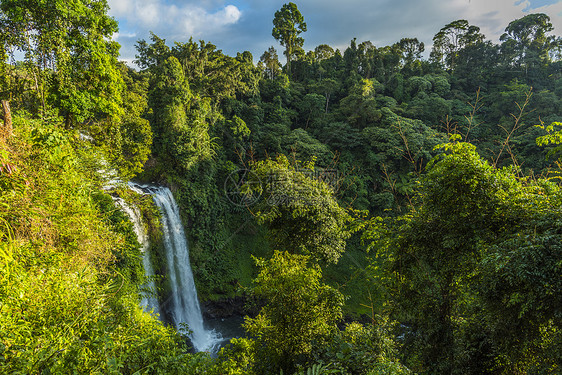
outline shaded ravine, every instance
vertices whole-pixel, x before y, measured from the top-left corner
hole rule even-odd
[[[186,325],[188,329],[188,335],[195,350],[215,352],[223,340],[222,336],[214,330],[210,330],[205,328],[189,259],[189,250],[179,212],[179,208],[171,192],[167,187],[151,185],[144,185],[129,183],[131,189],[142,194],[149,193],[160,210],[162,217],[162,229],[168,269],[166,275],[170,283],[170,290],[172,302],[171,319],[176,328],[180,330]]]

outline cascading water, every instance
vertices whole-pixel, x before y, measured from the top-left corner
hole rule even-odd
[[[148,281],[144,288],[148,290],[148,293],[143,293],[141,304],[144,310],[148,312],[152,311],[157,314],[160,314],[160,312],[158,300],[155,295],[156,291],[154,280],[154,273],[149,252],[150,244],[149,239],[144,227],[141,214],[138,208],[129,206],[122,198],[114,197],[114,199],[123,211],[128,215],[132,222],[134,231],[141,246],[142,257],[145,274]]]
[[[185,323],[190,331],[189,336],[196,351],[213,351],[220,345],[222,338],[216,331],[205,329],[189,259],[189,251],[179,212],[179,208],[170,190],[166,187],[160,187],[148,185],[140,185],[129,183],[130,188],[138,192],[147,192],[151,194],[162,215],[162,227],[168,267],[168,275],[170,283],[172,303],[172,319],[175,326],[180,329]]]

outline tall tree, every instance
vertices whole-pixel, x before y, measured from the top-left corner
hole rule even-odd
[[[310,163],[303,165],[291,165],[287,157],[281,155],[275,160],[258,161],[252,165],[252,170],[261,181],[268,182],[261,185],[257,183],[249,187],[257,188],[265,199],[257,206],[256,214],[259,222],[269,227],[271,237],[276,248],[292,252],[299,252],[311,256],[314,261],[325,263],[337,263],[345,249],[346,241],[351,234],[347,227],[351,218],[345,209],[339,205],[335,197],[334,189],[337,182],[337,175],[314,169],[314,165]]]
[[[538,13],[536,14],[530,14],[513,21],[506,27],[505,32],[500,38],[502,42],[501,48],[504,55],[508,60],[507,63],[515,66],[524,68],[526,76],[529,68],[538,67],[549,60],[550,55],[550,51],[560,47],[561,43],[560,39],[552,35],[546,35],[554,29],[547,14]]]
[[[389,231],[395,240],[390,246],[392,267],[397,283],[395,293],[400,318],[407,328],[404,337],[408,365],[420,372],[450,374],[463,363],[459,344],[461,331],[459,320],[464,312],[461,308],[466,288],[465,280],[474,270],[480,256],[478,246],[493,231],[501,231],[507,222],[502,222],[502,217],[497,208],[502,204],[501,197],[509,189],[511,181],[479,158],[471,144],[447,144],[448,154],[444,155],[430,167],[427,175],[423,178],[415,210],[402,219],[402,225]]]
[[[263,53],[259,61],[264,64],[266,77],[273,80],[280,72],[281,70],[281,65],[279,61],[277,52],[272,45],[268,50]]]
[[[179,61],[185,77],[192,92],[211,101],[212,109],[216,111],[223,100],[227,98],[233,98],[237,95],[252,95],[256,93],[259,78],[257,70],[253,64],[253,58],[249,52],[239,53],[236,58],[226,56],[211,43],[201,40],[197,43],[191,39],[186,43],[178,42],[171,48],[166,45],[165,40],[152,33],[151,37],[152,43],[148,43],[144,40],[139,40],[136,45],[138,53],[135,62],[142,68],[154,73],[171,55]]]
[[[421,62],[422,54],[425,50],[425,46],[423,42],[419,42],[417,38],[402,38],[399,42],[394,45],[397,50],[401,52],[401,60],[403,72],[411,74],[416,74],[413,72],[421,73]]]
[[[170,56],[160,65],[154,69],[154,74],[150,83],[150,90],[148,96],[148,102],[153,111],[150,117],[151,125],[155,134],[153,148],[156,155],[160,157],[163,162],[172,167],[179,173],[185,173],[197,162],[207,158],[211,155],[211,141],[208,130],[211,110],[209,98],[201,98],[193,94],[183,71],[180,63],[176,57]]]
[[[272,32],[272,36],[280,42],[280,44],[286,48],[284,53],[287,59],[287,72],[290,77],[291,69],[291,60],[303,52],[302,48],[304,41],[300,34],[307,31],[307,26],[302,15],[295,4],[291,2],[283,5],[281,9],[276,12],[273,22],[274,26]]]
[[[343,295],[335,289],[323,283],[321,269],[316,265],[308,266],[308,256],[276,251],[270,260],[257,260],[260,271],[255,281],[256,286],[252,292],[258,297],[267,301],[256,318],[246,318],[244,325],[246,330],[256,338],[256,373],[261,374],[277,373],[281,370],[287,373],[293,373],[295,365],[311,359],[314,347],[326,344],[337,331],[337,324],[342,317]]]
[[[424,43],[419,41],[417,38],[402,38],[397,44],[402,52],[402,58],[404,64],[412,63],[415,59],[420,59],[422,54],[425,49]]]
[[[431,53],[431,59],[436,62],[451,70],[455,69],[457,62],[459,51],[468,46],[483,42],[485,37],[480,31],[479,27],[473,25],[469,25],[468,21],[464,20],[456,20],[443,27],[433,38],[433,49]]]
[[[559,368],[561,358],[556,348],[560,342],[560,297],[555,291],[560,288],[560,257],[560,223],[555,219],[560,213],[560,190],[553,183],[543,180],[532,181],[518,178],[511,169],[497,169],[482,159],[471,144],[454,142],[440,146],[444,152],[429,165],[427,174],[422,178],[413,210],[397,221],[398,227],[385,227],[388,242],[381,241],[379,252],[389,251],[387,259],[396,284],[390,287],[399,319],[404,323],[403,339],[407,365],[417,372],[443,374],[480,374],[492,369],[499,373],[548,373],[536,369]]]
[[[33,0],[24,2],[13,0],[7,0],[0,3],[0,23],[4,31],[0,35],[5,49],[11,52],[18,50],[23,52],[30,68],[29,75],[34,77],[36,90],[41,100],[43,109],[49,103],[59,110],[60,114],[66,117],[68,126],[76,122],[90,121],[101,116],[118,116],[121,112],[121,92],[123,88],[123,81],[117,65],[119,45],[110,38],[118,30],[116,21],[106,14],[109,8],[106,0],[80,0],[69,2],[60,0],[50,1]]]
[[[336,54],[335,53],[334,49],[330,46],[326,44],[321,44],[316,47],[314,51],[317,61],[321,61],[332,57]]]
[[[147,97],[148,77],[136,72],[121,62],[120,67],[121,73],[127,87],[123,94],[123,104],[124,112],[119,121],[113,121],[109,119],[105,121],[92,123],[88,128],[89,134],[98,142],[106,145],[106,157],[120,172],[123,177],[127,179],[142,171],[144,164],[150,155],[153,135],[149,121],[145,118],[148,106]]]
[[[318,93],[324,95],[326,99],[325,104],[325,113],[328,113],[329,104],[331,95],[337,90],[339,86],[339,82],[333,79],[328,78],[324,78],[316,83],[316,84],[312,86],[312,89]]]

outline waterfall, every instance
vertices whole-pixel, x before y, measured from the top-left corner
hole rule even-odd
[[[175,326],[180,330],[185,324],[190,331],[188,335],[196,351],[213,351],[222,342],[222,337],[216,331],[205,329],[189,259],[189,250],[179,212],[179,208],[170,190],[166,187],[146,185],[128,184],[135,191],[147,192],[152,195],[154,201],[161,211],[162,217],[162,227],[168,267],[168,276],[170,283],[172,303],[172,319]]]
[[[133,229],[141,246],[142,259],[144,268],[145,275],[147,279],[147,284],[143,287],[148,291],[142,295],[141,305],[145,311],[149,312],[152,311],[157,314],[160,314],[159,304],[156,295],[156,289],[154,281],[154,273],[149,253],[150,243],[143,223],[141,214],[138,208],[129,206],[122,198],[114,197],[115,202],[120,206],[121,210],[125,212],[129,217],[133,225]]]

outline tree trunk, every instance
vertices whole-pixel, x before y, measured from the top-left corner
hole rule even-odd
[[[4,114],[4,125],[3,134],[4,138],[7,138],[11,137],[12,133],[12,120],[10,108],[8,100],[3,100],[1,101]]]
[[[70,113],[67,113],[65,117],[65,128],[68,130],[70,130],[72,125],[72,118]]]

